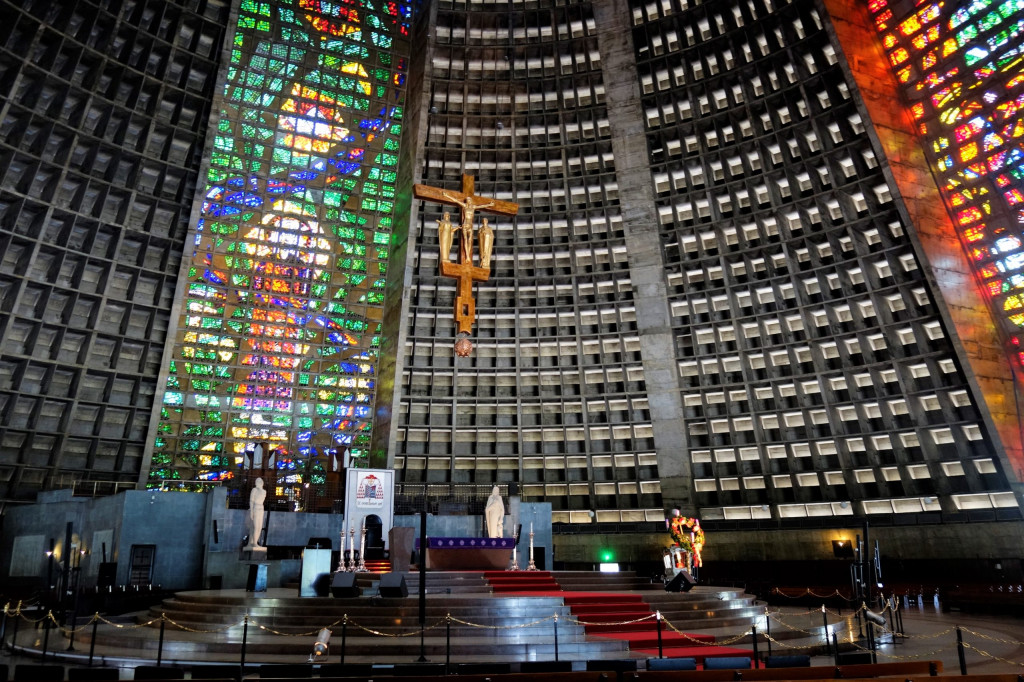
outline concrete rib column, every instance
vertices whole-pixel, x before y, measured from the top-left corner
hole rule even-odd
[[[626,0],[606,0],[593,3],[602,65],[620,203],[640,338],[642,359],[664,505],[693,513],[693,488],[687,443],[682,420],[682,404],[662,253],[644,124],[630,18],[632,13]]]

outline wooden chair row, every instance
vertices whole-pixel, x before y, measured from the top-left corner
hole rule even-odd
[[[451,671],[462,682],[489,679],[493,682],[530,682],[554,675],[565,682],[617,679],[673,680],[677,682],[732,682],[736,680],[751,682],[769,682],[779,680],[824,680],[923,675],[934,676],[943,671],[941,661],[905,661],[889,663],[784,668],[776,667],[751,669],[749,659],[739,657],[734,661],[721,660],[722,669],[694,670],[690,659],[650,659],[647,670],[638,671],[636,659],[588,661],[587,671],[572,672],[572,663],[568,661],[522,662],[520,673],[510,673],[511,663],[452,664]],[[385,677],[416,677],[420,679],[446,679],[444,663],[402,664],[387,666],[355,663],[323,665],[319,668],[321,682],[338,682]],[[17,665],[13,682],[63,682],[66,670],[60,665]],[[258,668],[260,678],[284,681],[311,679],[313,666],[266,665]],[[115,668],[69,668],[67,674],[68,682],[115,682],[120,671]],[[218,680],[239,680],[239,667],[230,665],[193,666],[191,679]],[[134,679],[152,681],[185,679],[185,668],[140,666],[134,670]],[[5,665],[0,682],[7,682]]]

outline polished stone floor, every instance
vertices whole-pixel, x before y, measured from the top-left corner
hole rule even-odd
[[[932,603],[924,606],[911,606],[903,611],[903,637],[893,637],[886,632],[877,638],[877,662],[891,662],[905,660],[942,660],[944,675],[960,674],[956,627],[960,627],[964,644],[964,657],[968,674],[999,673],[1024,673],[1024,618],[1011,616],[948,612],[944,613]],[[793,627],[819,633],[823,627],[821,611],[787,607],[771,619],[772,635]],[[839,636],[840,644],[857,648],[867,647],[867,642],[857,639],[857,623],[848,615],[840,619],[831,612],[828,617]],[[773,654],[801,653],[797,647],[789,650],[787,646],[799,647],[822,642],[820,635],[792,641],[779,638],[779,644],[773,644]],[[835,660],[827,656],[814,655],[811,665],[828,665]]]

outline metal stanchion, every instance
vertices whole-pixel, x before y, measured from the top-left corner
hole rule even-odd
[[[829,640],[829,632],[826,607],[824,602],[821,607],[821,611],[823,620],[823,631],[826,644],[826,654],[831,656],[831,643]]]
[[[45,661],[48,651],[48,644],[50,628],[51,612],[48,611],[47,615],[44,619],[44,638],[41,657],[41,661]]]
[[[559,659],[558,640],[558,616],[557,612],[554,616],[554,649],[555,659],[556,663]]]
[[[347,623],[348,619],[347,614],[344,614],[342,624],[342,638],[340,654],[339,663],[343,665],[345,661],[346,648],[347,632]]]
[[[753,659],[754,667],[755,669],[759,667],[758,662],[758,657],[757,634],[756,625],[754,625],[751,630],[752,638]]]
[[[9,602],[4,605],[2,621],[0,621],[0,652],[4,651],[6,647],[6,628],[10,606]]]
[[[99,622],[99,614],[98,612],[93,615],[92,630],[90,644],[88,663],[88,667],[92,668],[96,641],[97,630]]]
[[[66,651],[75,651],[74,646],[74,630],[77,623],[77,611],[73,609],[72,613],[68,635],[69,643]]]
[[[767,652],[767,656],[772,656],[772,642],[770,632],[770,621],[769,612],[766,606],[765,612],[766,628]]]
[[[15,649],[21,618],[21,603],[19,600],[16,610],[12,639],[10,647],[10,650],[13,655]]]
[[[839,664],[839,651],[838,646],[837,635],[834,631],[832,634],[832,638],[834,657],[834,663],[837,667]]]
[[[247,612],[243,619],[243,636],[241,645],[240,660],[240,679],[244,675],[247,641],[247,637],[249,618]]]
[[[960,669],[961,676],[966,676],[967,672],[966,661],[961,628],[958,624],[956,627],[957,649],[958,658]]]
[[[876,647],[874,633],[874,624],[866,618],[865,619],[866,630],[868,641],[868,647],[871,654],[871,659],[873,664],[877,663]]]
[[[662,626],[661,622],[662,618],[660,610],[656,612],[656,625],[657,629],[658,649],[658,655],[659,659],[664,658],[663,649]]]
[[[445,675],[450,674],[450,641],[451,619],[450,614],[446,614],[446,650],[445,671]]]
[[[889,622],[890,636],[894,647],[897,643],[896,636],[897,629],[896,626],[896,619],[895,596],[887,603],[890,609],[889,618]]]
[[[166,623],[166,618],[165,613],[161,613],[161,619],[159,637],[156,667],[162,667],[162,657],[164,640]]]

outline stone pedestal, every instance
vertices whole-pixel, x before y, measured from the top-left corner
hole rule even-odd
[[[268,568],[268,564],[264,563],[250,563],[248,566],[248,573],[246,587],[246,592],[265,592],[267,588]]]

